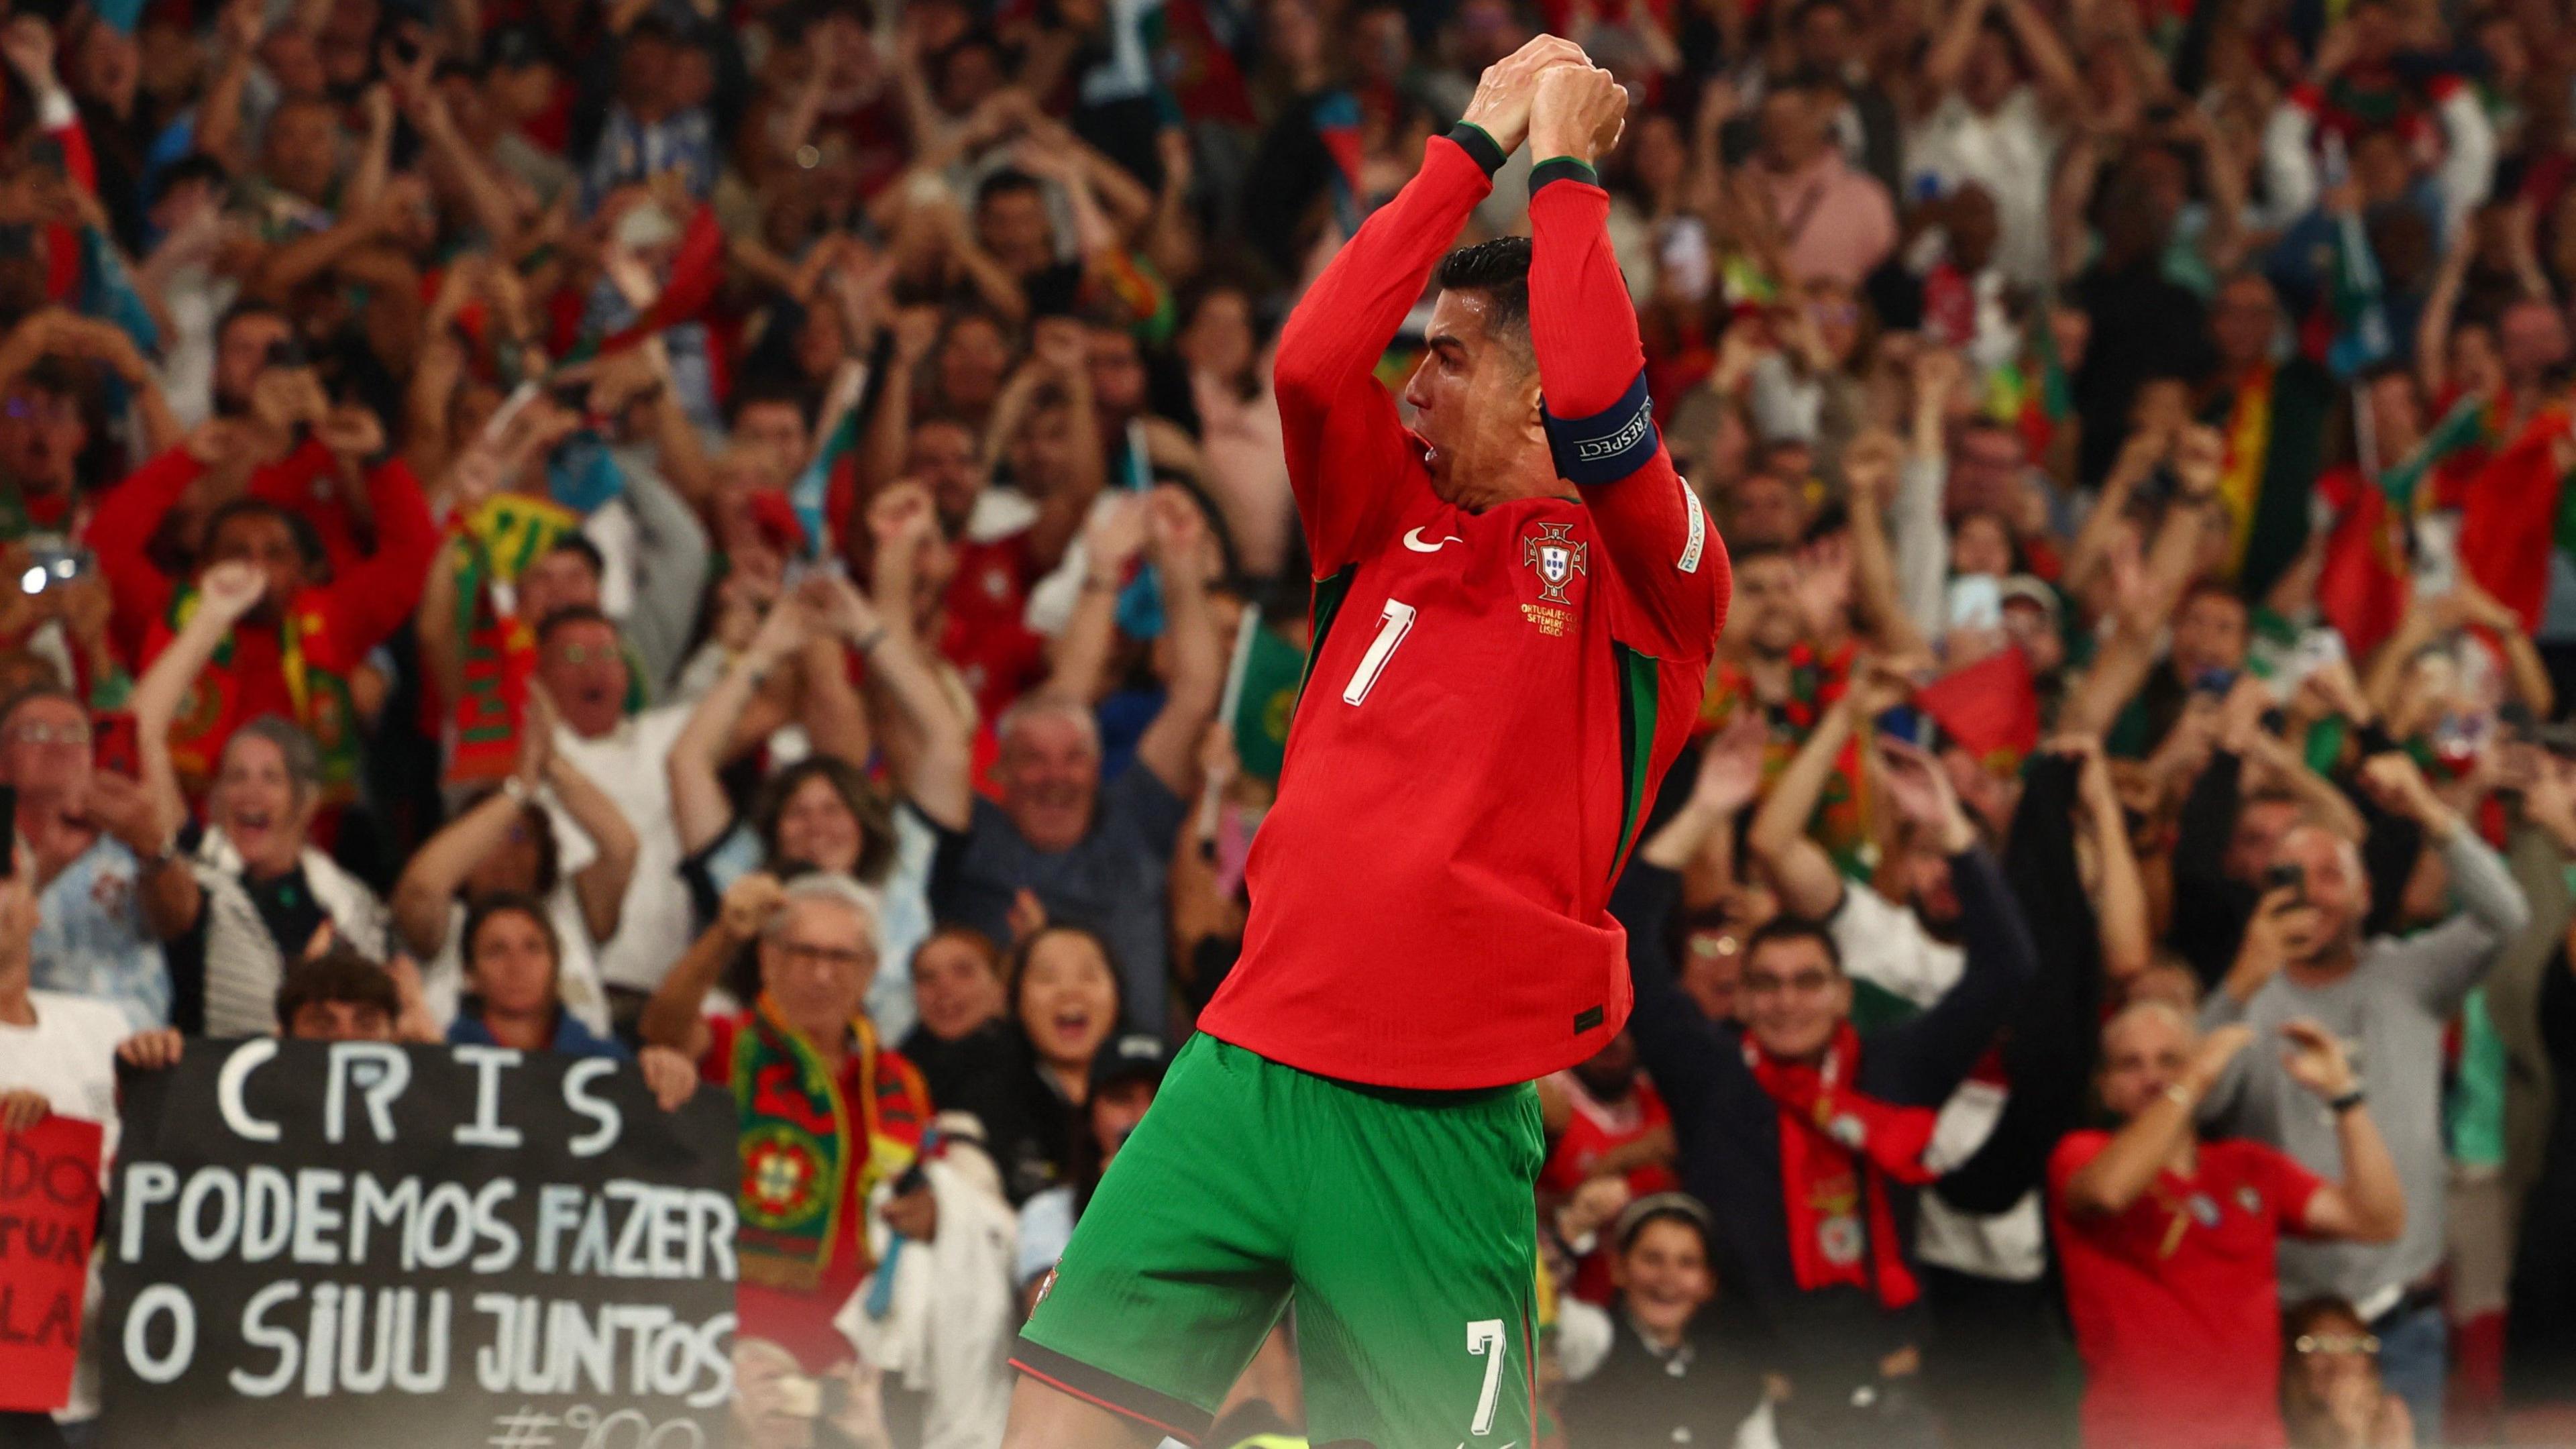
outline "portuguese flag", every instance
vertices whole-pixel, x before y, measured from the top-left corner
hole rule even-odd
[[[2310,496],[2322,463],[2322,451],[2337,387],[2323,368],[2302,359],[2258,368],[2203,410],[2203,421],[2218,429],[2227,443],[2227,457],[2218,492],[2231,526],[2226,568],[2244,598],[2259,599],[2298,558],[2308,542]]]
[[[2491,410],[2482,398],[2464,396],[2404,458],[2370,478],[2355,466],[2337,468],[2318,479],[2317,490],[2338,516],[2325,545],[2316,596],[2320,611],[2345,639],[2354,658],[2365,657],[2395,631],[2411,597],[2411,519],[2432,501],[2425,481],[2487,441]]]
[[[2563,471],[2558,450],[2570,434],[2571,418],[2564,404],[2543,408],[2494,458],[2467,488],[2463,501],[2458,561],[2471,578],[2519,616],[2526,631],[2536,627],[2547,588],[2551,555],[2561,544],[2562,525],[2569,521],[2562,506]]]

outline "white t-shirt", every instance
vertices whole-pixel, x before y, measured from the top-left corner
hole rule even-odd
[[[38,1020],[33,1027],[0,1023],[0,1091],[34,1091],[45,1096],[55,1114],[101,1123],[105,1129],[104,1152],[113,1157],[119,1121],[116,1108],[115,1047],[130,1032],[125,1016],[113,1005],[93,998],[34,989],[28,994]]]
[[[683,953],[691,941],[691,901],[677,871],[681,858],[667,769],[668,756],[691,711],[685,705],[667,705],[622,721],[613,731],[595,740],[583,739],[566,726],[557,726],[557,750],[614,801],[638,838],[635,872],[624,896],[618,933],[598,949],[599,976],[605,984],[650,992]]]
[[[2044,286],[2050,281],[2049,194],[2057,137],[2030,85],[2022,85],[1991,114],[1980,114],[1954,91],[1907,135],[1904,151],[1910,183],[1929,174],[1947,187],[1972,179],[1990,193],[1997,206],[1999,230],[1995,261],[2017,286]]]

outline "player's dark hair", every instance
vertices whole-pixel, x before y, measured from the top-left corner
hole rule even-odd
[[[291,1036],[295,1017],[308,1005],[337,1003],[378,1008],[390,1023],[400,1016],[401,1004],[392,979],[383,967],[346,943],[336,942],[321,955],[311,960],[296,963],[286,968],[275,1001],[278,1030]]]
[[[1744,943],[1743,956],[1747,966],[1764,947],[1775,941],[1807,940],[1817,944],[1836,973],[1842,973],[1843,963],[1839,948],[1830,932],[1821,921],[1793,915],[1779,915],[1752,931]]]
[[[1528,279],[1532,255],[1531,241],[1526,237],[1504,236],[1456,249],[1443,257],[1436,278],[1442,290],[1476,292],[1487,298],[1490,325],[1496,332],[1527,342],[1529,321]]]

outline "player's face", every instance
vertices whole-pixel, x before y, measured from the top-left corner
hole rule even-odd
[[[2149,1107],[2170,1084],[2179,1081],[2189,1064],[2194,1046],[2192,1033],[2173,1012],[2158,1008],[2126,1011],[2104,1027],[2099,1083],[2104,1105],[2124,1122]]]
[[[1686,1223],[1668,1218],[1647,1223],[1613,1264],[1615,1282],[1622,1291],[1629,1310],[1645,1330],[1667,1341],[1677,1338],[1700,1308],[1714,1296],[1715,1284],[1701,1235]]]
[[[1502,485],[1526,475],[1528,450],[1546,448],[1539,421],[1537,372],[1525,342],[1496,334],[1488,327],[1489,303],[1482,293],[1443,290],[1436,301],[1426,332],[1428,351],[1406,384],[1404,399],[1415,411],[1414,428],[1426,444],[1434,491],[1445,500],[1474,509],[1518,497]]]
[[[1091,737],[1071,720],[1049,716],[1023,720],[1002,745],[997,771],[1002,789],[1002,808],[1026,840],[1042,851],[1068,849],[1088,831],[1097,790],[1099,757]]]
[[[1850,985],[1818,941],[1799,936],[1765,941],[1746,964],[1738,1003],[1750,1035],[1775,1059],[1804,1061],[1821,1054],[1850,1010]]]

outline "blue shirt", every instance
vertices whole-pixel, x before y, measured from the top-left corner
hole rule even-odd
[[[557,1009],[555,1029],[547,1049],[552,1053],[583,1058],[603,1057],[621,1061],[632,1061],[632,1054],[621,1042],[596,1035],[571,1013]],[[446,1038],[450,1044],[498,1045],[497,1039],[479,1017],[480,1004],[470,1001],[463,1005],[449,1027]]]
[[[30,940],[31,982],[34,988],[89,997],[118,1007],[134,1032],[169,1026],[173,988],[162,950],[143,912],[139,893],[140,865],[128,846],[103,834],[44,887],[38,897],[39,922]]]

